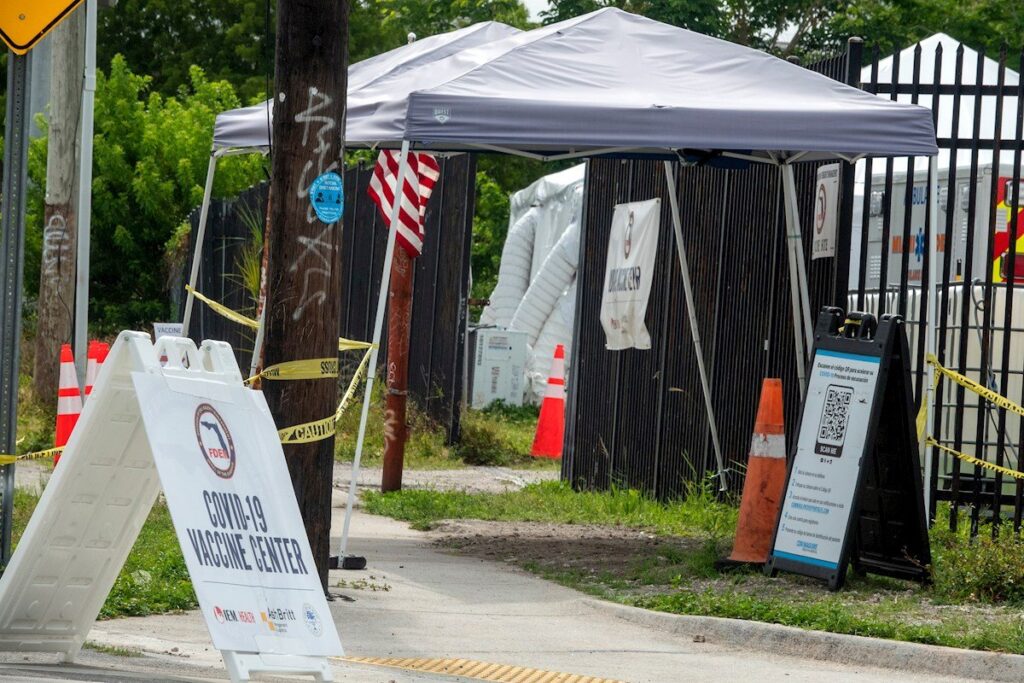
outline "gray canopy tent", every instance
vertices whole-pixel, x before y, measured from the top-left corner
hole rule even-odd
[[[799,161],[837,159],[852,162],[868,156],[934,156],[937,152],[931,113],[924,108],[884,100],[766,54],[608,7],[573,19],[462,50],[425,67],[409,69],[350,93],[345,144],[354,147],[402,148],[399,178],[404,177],[406,153],[413,150],[453,153],[469,151],[499,152],[543,160],[598,156],[644,156],[664,159],[674,234],[702,390],[722,487],[725,469],[700,340],[676,194],[673,161],[732,159],[777,165],[783,182],[797,367],[803,394],[805,365],[812,341],[813,322],[810,311],[792,164]],[[392,224],[386,249],[373,342],[379,342],[387,295],[398,207],[392,207]],[[372,353],[354,463],[358,469],[377,360],[376,345]],[[934,348],[934,274],[928,312],[929,348]],[[930,216],[935,226],[937,193],[930,192]],[[930,183],[937,184],[933,163]]]
[[[359,62],[348,68],[348,97],[353,98],[360,89],[369,87],[406,72],[417,70],[473,46],[498,41],[521,31],[498,22],[482,22],[458,30],[425,38]],[[228,156],[253,153],[268,153],[271,143],[272,119],[272,99],[259,104],[223,112],[216,117],[212,145],[189,278],[189,287],[194,289],[197,282],[201,254],[218,160]],[[189,291],[186,297],[183,319],[183,334],[187,336],[194,299],[193,292]],[[349,113],[349,122],[354,119]]]

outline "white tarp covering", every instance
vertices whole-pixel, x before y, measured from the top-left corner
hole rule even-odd
[[[586,165],[580,164],[565,170],[545,176],[511,196],[509,230],[502,253],[498,281],[480,320],[482,325],[495,325],[523,332],[527,335],[529,350],[525,371],[526,401],[539,403],[545,391],[555,348],[559,343],[565,347],[566,358],[570,357],[575,306],[575,276],[578,263],[580,226],[582,219],[582,200]]]
[[[646,350],[651,348],[651,339],[645,324],[646,312],[652,286],[660,223],[661,199],[652,199],[647,201],[619,204],[614,207],[609,240],[600,319],[606,335],[606,349],[621,350],[631,348]]]

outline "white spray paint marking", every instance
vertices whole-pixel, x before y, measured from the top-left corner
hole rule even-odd
[[[70,242],[67,238],[67,226],[65,216],[55,212],[49,219],[44,229],[41,259],[41,267],[43,275],[49,283],[57,283],[61,277],[61,265],[70,263],[74,263]]]
[[[331,266],[333,254],[338,247],[331,242],[331,234],[332,226],[328,225],[323,228],[318,236],[314,238],[302,236],[298,238],[303,250],[288,271],[293,273],[304,265],[303,280],[303,290],[297,307],[292,316],[295,321],[300,320],[307,306],[314,302],[321,306],[327,297],[325,286],[331,275]],[[319,283],[310,283],[315,276]],[[312,264],[307,264],[306,260],[312,260]]]

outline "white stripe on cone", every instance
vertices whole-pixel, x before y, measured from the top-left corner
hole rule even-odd
[[[785,437],[781,434],[759,434],[755,433],[752,438],[750,452],[750,456],[773,458],[785,458]]]

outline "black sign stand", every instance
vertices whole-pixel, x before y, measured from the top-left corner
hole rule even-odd
[[[849,565],[858,573],[866,572],[925,582],[929,581],[930,552],[918,454],[915,415],[910,376],[910,359],[904,323],[899,316],[883,316],[879,323],[873,315],[854,313],[844,317],[842,309],[825,307],[819,315],[815,331],[815,345],[811,369],[819,352],[878,359],[877,376],[861,454],[843,450],[843,444],[815,443],[814,452],[824,464],[831,459],[859,458],[859,465],[838,563],[827,563],[778,550],[780,524],[784,524],[785,501],[797,492],[791,489],[799,439],[805,420],[812,420],[816,430],[823,412],[820,403],[809,410],[807,400],[802,408],[797,438],[792,439],[784,503],[780,510],[766,572],[772,576],[782,570],[824,579],[833,591],[843,587]],[[829,480],[828,468],[823,466],[822,490],[840,490],[851,482]]]

